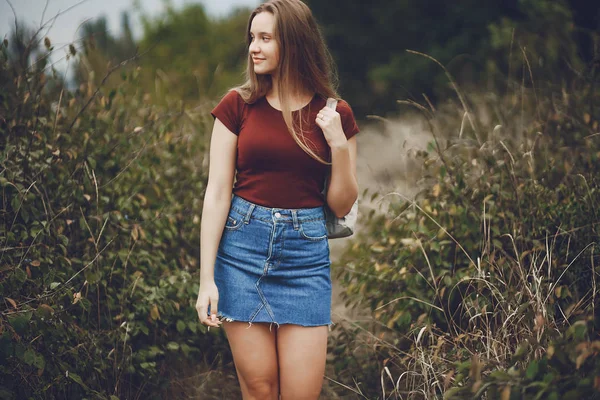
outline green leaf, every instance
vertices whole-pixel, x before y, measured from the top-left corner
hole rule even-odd
[[[80,376],[74,373],[68,372],[67,370],[67,374],[70,379],[77,383],[84,388],[84,389],[89,390],[89,388],[83,382]]]
[[[37,237],[38,235],[42,230],[42,228],[36,227],[35,227],[30,230],[30,237],[33,238]]]
[[[447,173],[447,170],[445,166],[441,166],[440,169],[440,176],[443,180],[444,179]]]
[[[52,290],[56,289],[59,285],[60,287],[60,283],[56,282],[52,282],[50,285],[50,289]]]
[[[45,367],[45,361],[44,356],[38,353],[32,365],[39,369],[43,370]]]
[[[515,362],[521,360],[527,355],[529,348],[529,343],[525,342],[519,345],[513,357],[513,361]]]
[[[42,304],[37,308],[36,313],[36,315],[42,318],[51,318],[54,313],[54,309],[48,305],[46,304]]]
[[[175,351],[179,350],[179,344],[176,342],[169,342],[166,347],[170,350]]]
[[[23,361],[26,348],[20,343],[17,343],[15,346],[15,357],[19,360]]]
[[[26,364],[31,365],[35,362],[36,354],[34,350],[28,347],[24,354],[23,360]]]
[[[567,335],[569,335],[573,337],[573,339],[578,340],[583,340],[585,337],[587,333],[587,327],[584,321],[576,321],[567,331]]]
[[[543,380],[546,383],[550,383],[554,380],[555,376],[553,372],[549,372],[544,375]]]
[[[140,365],[140,366],[142,369],[151,370],[155,368],[156,366],[156,362],[142,362]]]
[[[11,203],[12,211],[15,212],[19,209],[20,205],[20,200],[18,196],[14,196],[11,201]]]
[[[149,333],[149,330],[147,326],[144,324],[143,324],[139,326],[139,330],[146,335],[150,334]]]
[[[511,380],[511,376],[505,371],[501,370],[497,370],[490,373],[490,378],[492,378],[496,381],[502,382],[506,382]]]
[[[58,239],[61,241],[64,246],[67,246],[69,241],[69,240],[66,236],[62,235],[58,235]]]
[[[94,169],[96,168],[96,161],[93,157],[89,156],[88,155],[87,160],[91,168]]]
[[[457,369],[459,372],[463,372],[468,371],[471,369],[471,362],[470,360],[459,363],[457,366]]]
[[[189,323],[188,321],[188,327],[193,334],[197,333],[197,329],[198,323],[194,321],[190,321]]]
[[[87,299],[82,297],[78,302],[77,304],[79,304],[81,308],[87,311],[88,310],[89,310],[92,304],[91,304],[90,300]]]
[[[444,393],[443,399],[446,400],[454,399],[463,398],[461,393],[463,388],[455,387],[448,390]]]
[[[22,218],[25,223],[28,223],[30,219],[30,215],[26,210],[25,208],[22,208],[20,212]]]
[[[536,376],[539,370],[538,362],[534,359],[529,365],[526,371],[526,378],[530,380],[533,380]]]
[[[26,272],[22,269],[20,268],[16,268],[15,271],[15,279],[20,283],[22,283],[26,281],[27,280],[27,276]]]
[[[176,328],[179,333],[184,333],[182,332],[186,329],[186,325],[184,321],[180,320],[178,320],[176,324]]]
[[[184,343],[181,345],[181,349],[184,354],[186,357],[189,356],[190,350],[191,352],[191,347]]]
[[[20,313],[16,315],[10,316],[8,318],[9,323],[18,334],[22,335],[27,328],[32,315],[32,311],[27,311],[29,312]]]

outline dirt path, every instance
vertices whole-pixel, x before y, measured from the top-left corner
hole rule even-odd
[[[395,200],[394,195],[384,196],[389,193],[398,192],[411,199],[419,190],[418,179],[421,174],[421,168],[410,155],[417,150],[425,150],[428,142],[432,139],[422,120],[417,117],[406,117],[401,120],[380,122],[362,127],[361,133],[357,136],[358,144],[357,175],[360,189],[359,202],[359,218],[357,232],[361,229],[361,215],[367,215],[373,208],[377,212],[385,212],[390,200]],[[370,311],[365,309],[351,309],[346,307],[342,298],[343,288],[339,282],[335,280],[335,269],[332,274],[333,278],[332,309],[332,321],[337,324],[352,322],[368,322],[370,318]],[[342,398],[336,393],[335,383],[325,379],[321,399],[359,399],[350,389]],[[337,262],[353,238],[330,240],[330,256],[332,263]],[[326,376],[335,376],[332,363],[328,361]],[[371,194],[379,192],[381,197],[371,201]],[[364,189],[368,189],[367,194],[363,196]],[[333,360],[331,354],[328,359]]]
[[[357,137],[358,145],[357,174],[360,189],[359,208],[359,223],[356,229],[360,231],[360,215],[365,215],[372,209],[378,211],[385,210],[389,201],[393,196],[384,197],[380,199],[370,200],[373,193],[378,192],[381,196],[393,192],[398,192],[410,198],[416,194],[418,190],[417,180],[421,169],[409,155],[417,150],[425,150],[432,137],[427,131],[422,120],[413,116],[401,120],[381,122],[365,126]],[[360,320],[368,317],[368,313],[364,311],[352,310],[346,308],[341,298],[342,286],[334,280],[333,284],[332,305],[332,318],[334,322],[346,320]],[[351,238],[330,240],[331,258],[333,263],[339,260],[344,250],[351,241]],[[367,195],[362,198],[362,194],[365,189],[369,189]]]

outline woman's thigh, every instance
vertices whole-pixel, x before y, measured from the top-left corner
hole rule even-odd
[[[279,391],[278,382],[278,365],[276,343],[276,328],[267,324],[257,323],[250,325],[246,322],[224,322],[222,326],[225,330],[232,352],[239,380],[242,393],[244,399],[254,399],[277,400]]]
[[[277,337],[277,343],[281,400],[311,400],[318,399],[322,387],[326,362],[328,326],[306,327],[295,325],[281,325],[278,330]]]

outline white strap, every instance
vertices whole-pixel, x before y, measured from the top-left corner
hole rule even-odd
[[[339,101],[333,98],[328,98],[327,101],[326,106],[334,110],[336,110],[338,102]]]

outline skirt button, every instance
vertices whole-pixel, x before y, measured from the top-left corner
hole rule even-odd
[[[276,218],[281,218],[281,214],[278,212],[276,212],[275,215]]]

